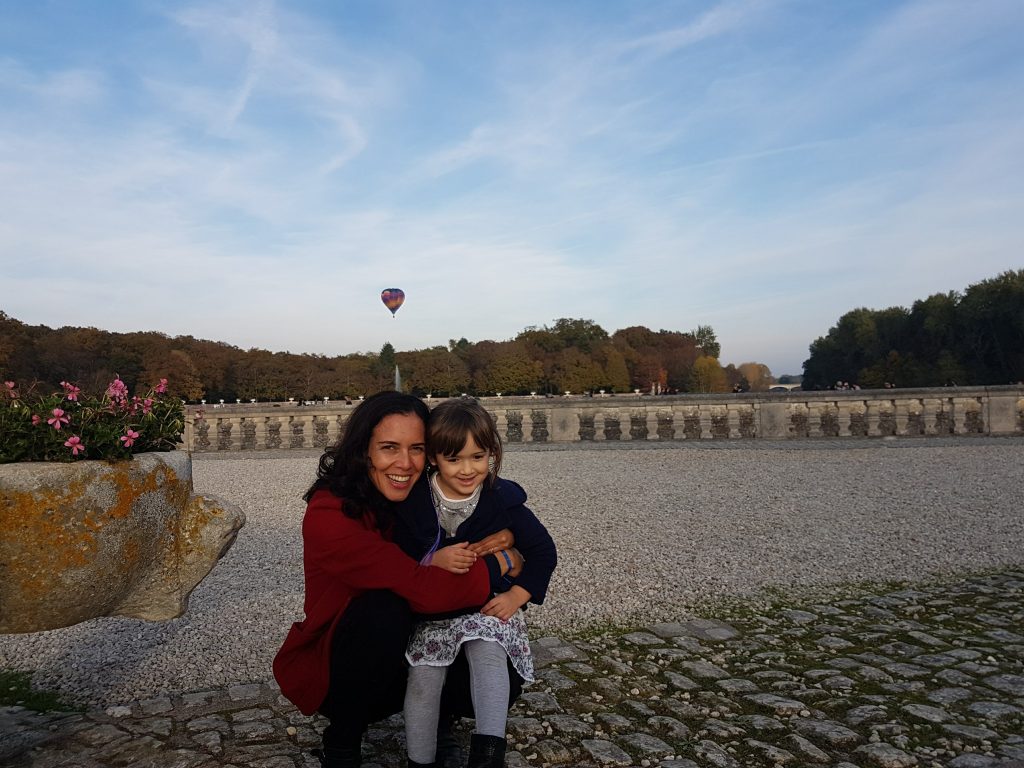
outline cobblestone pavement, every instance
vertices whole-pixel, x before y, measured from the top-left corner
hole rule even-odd
[[[540,677],[512,709],[507,766],[662,766],[666,768],[728,768],[739,766],[926,767],[970,768],[1024,766],[1024,571],[1012,571],[945,584],[859,594],[852,589],[797,603],[738,602],[718,610],[715,617],[565,639],[550,637],[534,641]],[[318,764],[307,752],[318,743],[319,720],[303,717],[282,698],[272,684],[252,684],[153,699],[96,712],[40,715],[18,708],[0,709],[0,765],[36,768],[118,766],[153,768],[299,768]],[[405,765],[400,717],[370,730],[365,747],[365,766]]]

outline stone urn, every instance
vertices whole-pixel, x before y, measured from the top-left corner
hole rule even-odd
[[[193,495],[191,456],[185,451],[139,454],[127,461],[32,462],[0,464],[0,633],[21,633],[60,628],[100,616],[122,616],[165,621],[185,612],[189,594],[231,546],[246,517],[237,506],[214,497]]]

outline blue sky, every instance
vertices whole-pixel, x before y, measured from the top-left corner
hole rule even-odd
[[[241,346],[327,354],[426,347],[456,338],[501,340],[562,317],[591,319],[610,331],[634,325],[685,331],[707,323],[719,334],[723,363],[764,362],[777,374],[799,372],[809,344],[850,308],[904,305],[1024,266],[1024,8],[1019,0],[640,2],[437,2],[430,0],[343,2],[0,2],[0,309],[27,323],[188,334]],[[408,301],[393,320],[378,298],[382,288],[403,287]]]

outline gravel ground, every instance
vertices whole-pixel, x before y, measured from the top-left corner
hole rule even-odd
[[[1024,538],[1024,439],[951,439],[777,443],[656,446],[517,447],[506,455],[504,474],[526,486],[531,506],[549,528],[559,547],[560,562],[545,606],[528,611],[533,634],[570,633],[588,625],[678,619],[705,602],[778,588],[800,592],[852,582],[918,581],[1024,564],[1020,543]],[[239,503],[249,519],[232,549],[194,593],[185,617],[159,624],[120,618],[98,619],[58,631],[0,636],[0,668],[34,670],[34,683],[82,704],[105,706],[158,695],[269,679],[271,659],[290,622],[300,617],[302,594],[300,523],[303,507],[300,496],[314,475],[317,454],[278,454],[260,457],[198,455],[194,462],[195,488]]]

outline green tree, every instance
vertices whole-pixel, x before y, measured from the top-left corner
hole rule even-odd
[[[604,363],[604,386],[614,392],[624,392],[629,391],[630,385],[629,373],[624,356],[615,346],[608,344],[601,349]]]
[[[695,340],[697,346],[703,355],[717,359],[720,355],[720,346],[715,333],[712,327],[708,325],[699,325],[691,334]]]
[[[569,391],[576,393],[591,391],[600,387],[604,374],[600,367],[591,358],[576,347],[570,347],[561,351],[555,364],[552,376],[552,380],[557,392]]]
[[[691,391],[703,393],[729,392],[728,381],[725,372],[717,359],[709,356],[704,355],[697,358],[694,364],[691,376]]]
[[[596,347],[609,339],[607,332],[597,324],[590,320],[579,319],[559,318],[549,330],[559,339],[563,347],[574,347],[588,355]]]

